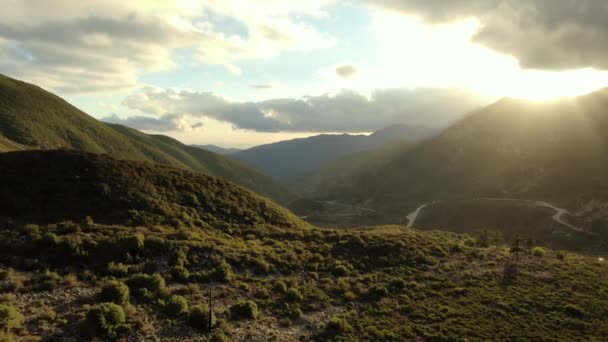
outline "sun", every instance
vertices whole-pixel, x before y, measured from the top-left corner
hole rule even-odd
[[[474,38],[480,27],[480,23],[474,18],[439,25],[425,23],[413,18],[394,13],[376,12],[374,18],[374,30],[382,48],[382,65],[378,67],[380,76],[379,80],[386,86],[402,85],[412,87],[448,87],[453,86],[469,88],[482,95],[496,98],[509,97],[538,101],[577,96],[608,86],[608,72],[589,68],[572,70],[556,71],[533,70],[522,68],[518,60],[512,56],[500,53],[476,43]]]

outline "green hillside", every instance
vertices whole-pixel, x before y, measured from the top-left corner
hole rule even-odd
[[[171,138],[157,135],[148,135],[126,127],[102,123],[74,107],[62,99],[36,86],[0,75],[0,151],[27,149],[51,149],[66,148],[96,153],[107,153],[117,158],[164,163],[185,168],[230,180],[278,201],[287,201],[292,197],[287,191],[266,176],[238,161],[209,152],[185,145]]]
[[[175,226],[221,227],[267,225],[289,227],[307,226],[286,210],[261,197],[230,182],[174,167],[115,159],[107,155],[99,155],[73,151],[26,151],[0,154],[0,216],[7,220],[35,223],[53,223],[69,220],[80,222],[91,217],[95,222],[140,225],[161,224]]]

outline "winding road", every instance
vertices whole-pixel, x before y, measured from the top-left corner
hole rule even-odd
[[[555,210],[556,212],[552,217],[553,221],[558,223],[573,230],[580,232],[585,232],[584,230],[569,223],[564,220],[563,217],[564,215],[569,214],[569,211],[563,208],[560,208],[547,202],[539,201],[517,199],[505,198],[474,198],[471,200],[482,201],[514,201],[532,204],[532,205],[540,207],[546,207]],[[410,228],[415,224],[416,220],[420,213],[424,208],[428,206],[440,202],[438,201],[430,203],[424,204],[420,206],[414,211],[407,216],[408,222],[407,227]]]

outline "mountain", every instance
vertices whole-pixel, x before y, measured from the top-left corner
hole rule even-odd
[[[208,145],[191,145],[191,146],[199,148],[219,154],[226,155],[228,155],[236,153],[242,151],[242,149],[232,148],[225,148],[211,144],[206,144]]]
[[[276,178],[282,180],[312,172],[326,163],[340,157],[371,149],[386,143],[399,140],[415,141],[432,136],[437,131],[431,128],[405,125],[395,125],[380,130],[368,136],[344,134],[338,135],[325,134],[304,138],[296,139],[258,146],[237,153],[233,156]]]
[[[348,192],[353,188],[353,185],[359,184],[361,177],[365,177],[368,173],[378,168],[382,168],[384,164],[407,149],[411,148],[416,144],[405,141],[393,141],[372,149],[341,157],[326,163],[312,172],[288,179],[286,183],[290,188],[302,196],[315,198],[322,200],[330,200],[336,196],[336,193],[340,193],[340,198],[349,198]]]
[[[347,193],[340,187],[325,190],[340,199],[354,203],[364,203],[391,216],[401,218],[419,205],[439,200],[481,197],[494,197],[544,200],[565,206],[577,214],[585,208],[588,212],[583,219],[588,223],[594,219],[607,218],[606,210],[600,210],[608,197],[608,183],[605,178],[608,173],[608,90],[602,90],[582,97],[544,102],[533,102],[510,99],[504,99],[468,116],[450,127],[440,134],[394,156],[381,167],[369,170]],[[340,193],[348,194],[341,198]]]
[[[303,227],[308,226],[286,210],[266,199],[228,181],[175,167],[151,163],[121,160],[108,156],[75,151],[57,150],[53,151],[20,151],[0,154],[0,216],[6,220],[13,220],[31,223],[55,223],[65,221],[80,222],[89,217],[96,222],[111,224],[151,225],[156,224],[209,227],[218,228],[231,225],[269,225],[283,227]]]
[[[97,153],[107,153],[117,158],[162,163],[181,167],[227,179],[280,202],[289,200],[291,196],[286,190],[269,178],[253,168],[233,159],[183,144],[169,137],[158,135],[150,135],[119,125],[102,123],[71,105],[59,97],[36,86],[0,75],[0,151],[36,149],[54,149],[65,148]]]

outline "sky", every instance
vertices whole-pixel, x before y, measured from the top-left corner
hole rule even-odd
[[[444,128],[464,115],[505,96],[537,101],[584,94],[608,86],[608,0],[311,0],[183,0],[169,1],[6,0],[0,15],[0,73],[35,84],[53,92],[100,120],[122,124],[148,132],[170,135],[186,143],[244,148],[264,143],[322,133],[366,133],[397,123]]]

